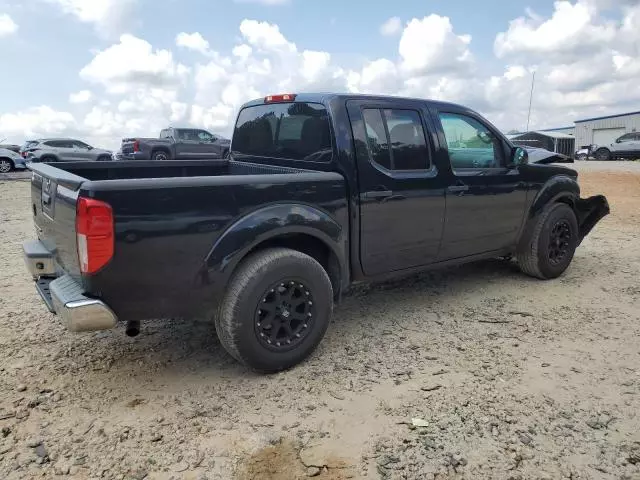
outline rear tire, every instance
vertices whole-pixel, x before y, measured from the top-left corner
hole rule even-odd
[[[216,330],[221,343],[230,355],[240,362],[257,371],[271,373],[287,369],[306,359],[316,348],[324,336],[330,322],[333,306],[333,293],[331,283],[326,271],[315,259],[298,251],[282,248],[271,248],[256,252],[242,262],[230,281],[215,320]]]
[[[99,157],[98,156],[97,161],[103,162],[106,161],[111,161],[112,158],[110,156],[106,155],[103,155]]]
[[[517,254],[517,261],[521,270],[528,275],[542,279],[553,279],[561,275],[568,267],[571,262],[578,244],[579,229],[575,213],[567,204],[555,203],[545,208],[540,216],[529,238]]]
[[[595,153],[595,158],[598,160],[602,161],[606,161],[611,159],[611,154],[609,150],[605,148],[599,148]]]

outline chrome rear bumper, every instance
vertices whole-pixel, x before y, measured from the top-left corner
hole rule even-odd
[[[60,316],[67,329],[73,332],[83,332],[110,329],[116,325],[117,321],[116,315],[103,301],[85,296],[81,286],[70,276],[66,274],[56,277],[55,261],[52,254],[38,241],[30,241],[23,244],[25,261],[31,274],[36,281],[36,288],[50,311]]]

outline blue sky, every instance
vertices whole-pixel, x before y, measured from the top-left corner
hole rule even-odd
[[[266,94],[285,87],[303,90],[314,88],[415,95],[458,101],[476,108],[505,129],[522,127],[522,109],[526,107],[531,71],[538,70],[536,95],[540,95],[533,121],[538,128],[568,124],[578,117],[640,108],[639,67],[634,59],[640,56],[639,9],[636,0],[577,0],[560,2],[525,0],[472,2],[459,0],[381,2],[324,0],[290,0],[277,6],[278,0],[0,0],[0,60],[6,73],[0,77],[0,135],[17,139],[42,134],[77,134],[111,145],[133,128],[139,135],[170,121],[203,126],[228,133],[238,106],[248,93]],[[207,47],[179,46],[175,40],[179,33],[200,37]],[[395,33],[383,35],[379,27],[394,16],[401,20]],[[250,46],[251,56],[241,58],[231,52],[239,45]],[[304,51],[329,53],[329,62],[320,54],[304,63]],[[70,101],[70,95],[80,92],[84,101]],[[139,42],[122,42],[122,33]],[[303,72],[319,68],[312,78]],[[149,106],[147,113],[132,104]]]

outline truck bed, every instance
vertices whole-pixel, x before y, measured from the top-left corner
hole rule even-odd
[[[82,162],[29,165],[32,172],[32,208],[39,240],[54,256],[60,275],[69,275],[80,285],[87,296],[105,300],[121,319],[155,318],[169,316],[186,316],[190,307],[200,304],[210,293],[206,270],[207,261],[218,239],[240,218],[265,207],[288,204],[292,215],[296,215],[295,205],[314,204],[328,212],[335,212],[344,225],[348,225],[345,179],[337,173],[313,171],[229,160],[202,161],[128,162]],[[90,198],[105,202],[112,208],[114,223],[114,255],[108,264],[95,274],[87,275],[80,272],[76,234],[76,206],[79,197]],[[288,218],[272,212],[264,214],[264,222],[283,222]],[[261,233],[250,228],[244,233],[256,236]]]

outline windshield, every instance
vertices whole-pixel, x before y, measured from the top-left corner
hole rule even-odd
[[[269,157],[318,162],[327,162],[331,160],[332,152],[328,113],[324,105],[313,103],[299,103],[282,103],[252,106],[244,108],[239,114],[232,140],[232,150],[234,154]]]

